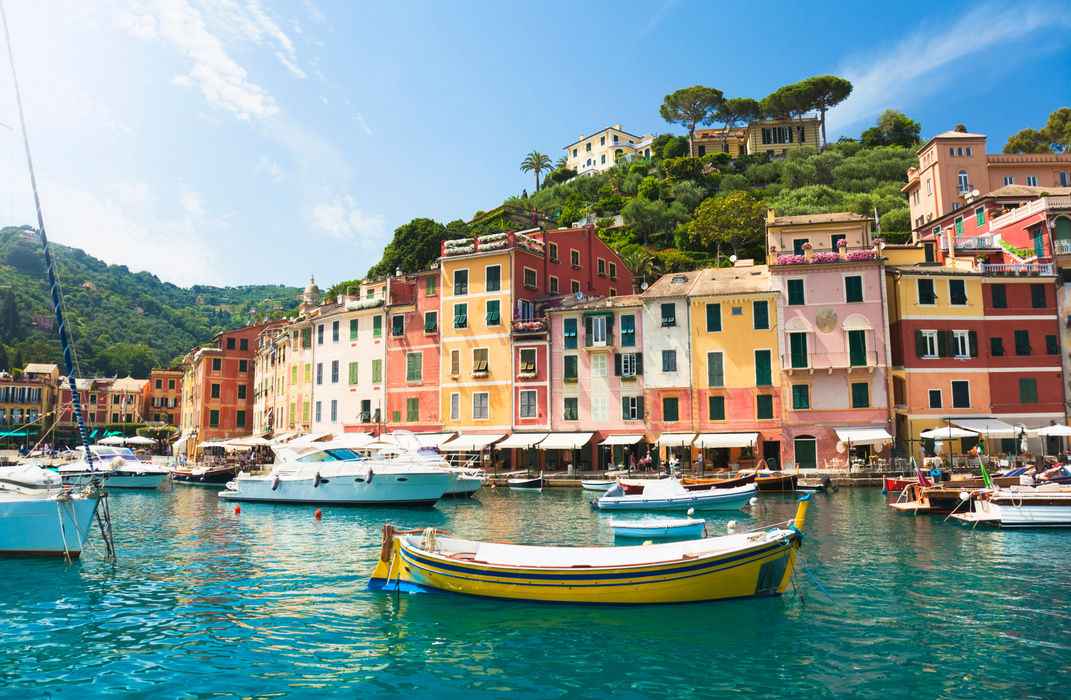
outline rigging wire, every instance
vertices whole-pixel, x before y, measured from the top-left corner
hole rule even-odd
[[[17,107],[39,227],[39,238],[43,248],[51,294],[66,369],[79,432],[84,446],[87,464],[94,475],[90,483],[90,490],[99,489],[100,505],[95,513],[110,561],[115,561],[115,552],[111,535],[112,531],[107,496],[101,487],[101,479],[95,467],[76,385],[71,346],[65,324],[61,298],[55,271],[55,263],[45,229],[44,220],[21,99],[9,29],[3,4],[0,0],[0,11],[12,74]]]

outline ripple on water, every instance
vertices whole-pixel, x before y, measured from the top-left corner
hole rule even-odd
[[[129,695],[200,698],[224,694],[312,697],[334,692],[372,696],[434,691],[436,697],[491,695],[599,698],[687,697],[729,694],[747,697],[1058,697],[1071,695],[1066,676],[1050,670],[1065,667],[1071,621],[1068,533],[973,530],[932,518],[889,512],[877,491],[850,490],[814,497],[802,559],[838,604],[831,603],[801,567],[797,572],[798,595],[721,604],[602,608],[504,603],[446,595],[394,595],[370,592],[364,587],[379,552],[381,525],[388,521],[405,528],[433,526],[475,539],[535,543],[614,544],[605,516],[587,508],[588,494],[570,490],[528,494],[484,492],[479,501],[448,502],[431,509],[325,509],[322,521],[312,518],[313,508],[249,504],[238,516],[209,489],[179,487],[172,493],[120,493],[111,498],[120,562],[112,567],[90,555],[70,568],[52,561],[0,560],[6,592],[0,604],[0,661],[4,697]],[[763,495],[755,513],[731,514],[742,526],[788,520],[796,506],[791,496]],[[728,518],[709,516],[711,531],[720,535]]]

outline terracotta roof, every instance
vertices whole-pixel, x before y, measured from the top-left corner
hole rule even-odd
[[[1014,184],[1003,186],[984,195],[986,197],[996,198],[1003,197],[1038,197],[1043,192],[1053,195],[1071,195],[1071,187],[1040,187]]]
[[[691,291],[689,296],[707,296],[756,293],[772,291],[771,279],[768,266],[763,265],[745,267],[715,268],[703,270]]]
[[[926,263],[913,265],[902,265],[888,266],[887,270],[897,271],[905,274],[920,275],[959,276],[982,276],[982,273],[974,270],[967,270],[950,266],[934,263],[927,264]]]
[[[836,212],[832,213],[811,214],[775,217],[772,222],[768,222],[767,226],[785,226],[808,225],[830,223],[868,222],[873,220],[869,217],[863,216],[848,212]]]
[[[692,286],[701,275],[703,271],[691,271],[693,272],[669,273],[664,275],[656,281],[641,295],[645,298],[660,297],[681,297],[687,295],[690,291]]]
[[[948,138],[970,138],[974,139],[981,138],[985,139],[987,135],[964,132],[958,132],[953,130],[942,133],[935,136],[934,139],[941,138],[941,139]]]
[[[575,296],[564,296],[562,306],[547,310],[551,312],[569,312],[593,310],[600,310],[612,308],[638,307],[642,305],[639,295],[621,295],[623,296],[589,298],[582,302],[568,303],[569,298],[575,300]]]

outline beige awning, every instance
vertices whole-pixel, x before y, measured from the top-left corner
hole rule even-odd
[[[515,433],[501,442],[496,444],[496,449],[507,449],[516,448],[525,449],[533,447],[542,441],[547,437],[548,433]]]
[[[758,436],[758,432],[751,432],[749,433],[711,433],[698,435],[694,445],[700,448],[721,448],[744,447],[752,446],[756,443]]]
[[[606,440],[602,441],[600,444],[605,446],[620,445],[630,445],[635,444],[644,439],[645,435],[641,434],[636,434],[634,435],[629,434],[608,436]]]
[[[438,433],[417,434],[414,436],[419,444],[423,447],[439,448],[444,443],[457,434],[453,432],[442,432]]]
[[[550,449],[579,449],[588,443],[595,433],[589,432],[584,433],[551,433],[538,445],[539,449],[547,450]]]
[[[677,447],[690,446],[696,437],[696,433],[664,433],[657,439],[657,444],[664,447]]]
[[[439,449],[446,452],[475,452],[481,450],[488,445],[496,442],[505,437],[505,434],[463,434],[452,440],[442,444]]]
[[[849,442],[852,446],[860,445],[872,445],[892,441],[892,436],[881,428],[837,428],[836,432],[840,441]]]
[[[952,419],[949,421],[952,425],[979,433],[989,438],[1013,438],[1019,436],[1020,430],[1014,426],[1003,421],[995,419]]]

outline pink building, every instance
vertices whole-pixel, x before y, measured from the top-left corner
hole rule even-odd
[[[603,469],[619,464],[630,465],[630,456],[646,454],[643,353],[643,306],[637,294],[569,303],[550,312],[551,354],[550,390],[552,398],[551,430],[563,432],[592,431],[593,435],[579,455],[562,454],[561,459],[576,458],[580,465]],[[552,466],[558,456],[551,449],[547,462]]]
[[[441,429],[440,402],[440,347],[439,270],[435,269],[388,279],[386,315],[389,322],[386,347],[386,431],[401,429],[417,432],[433,432]]]

